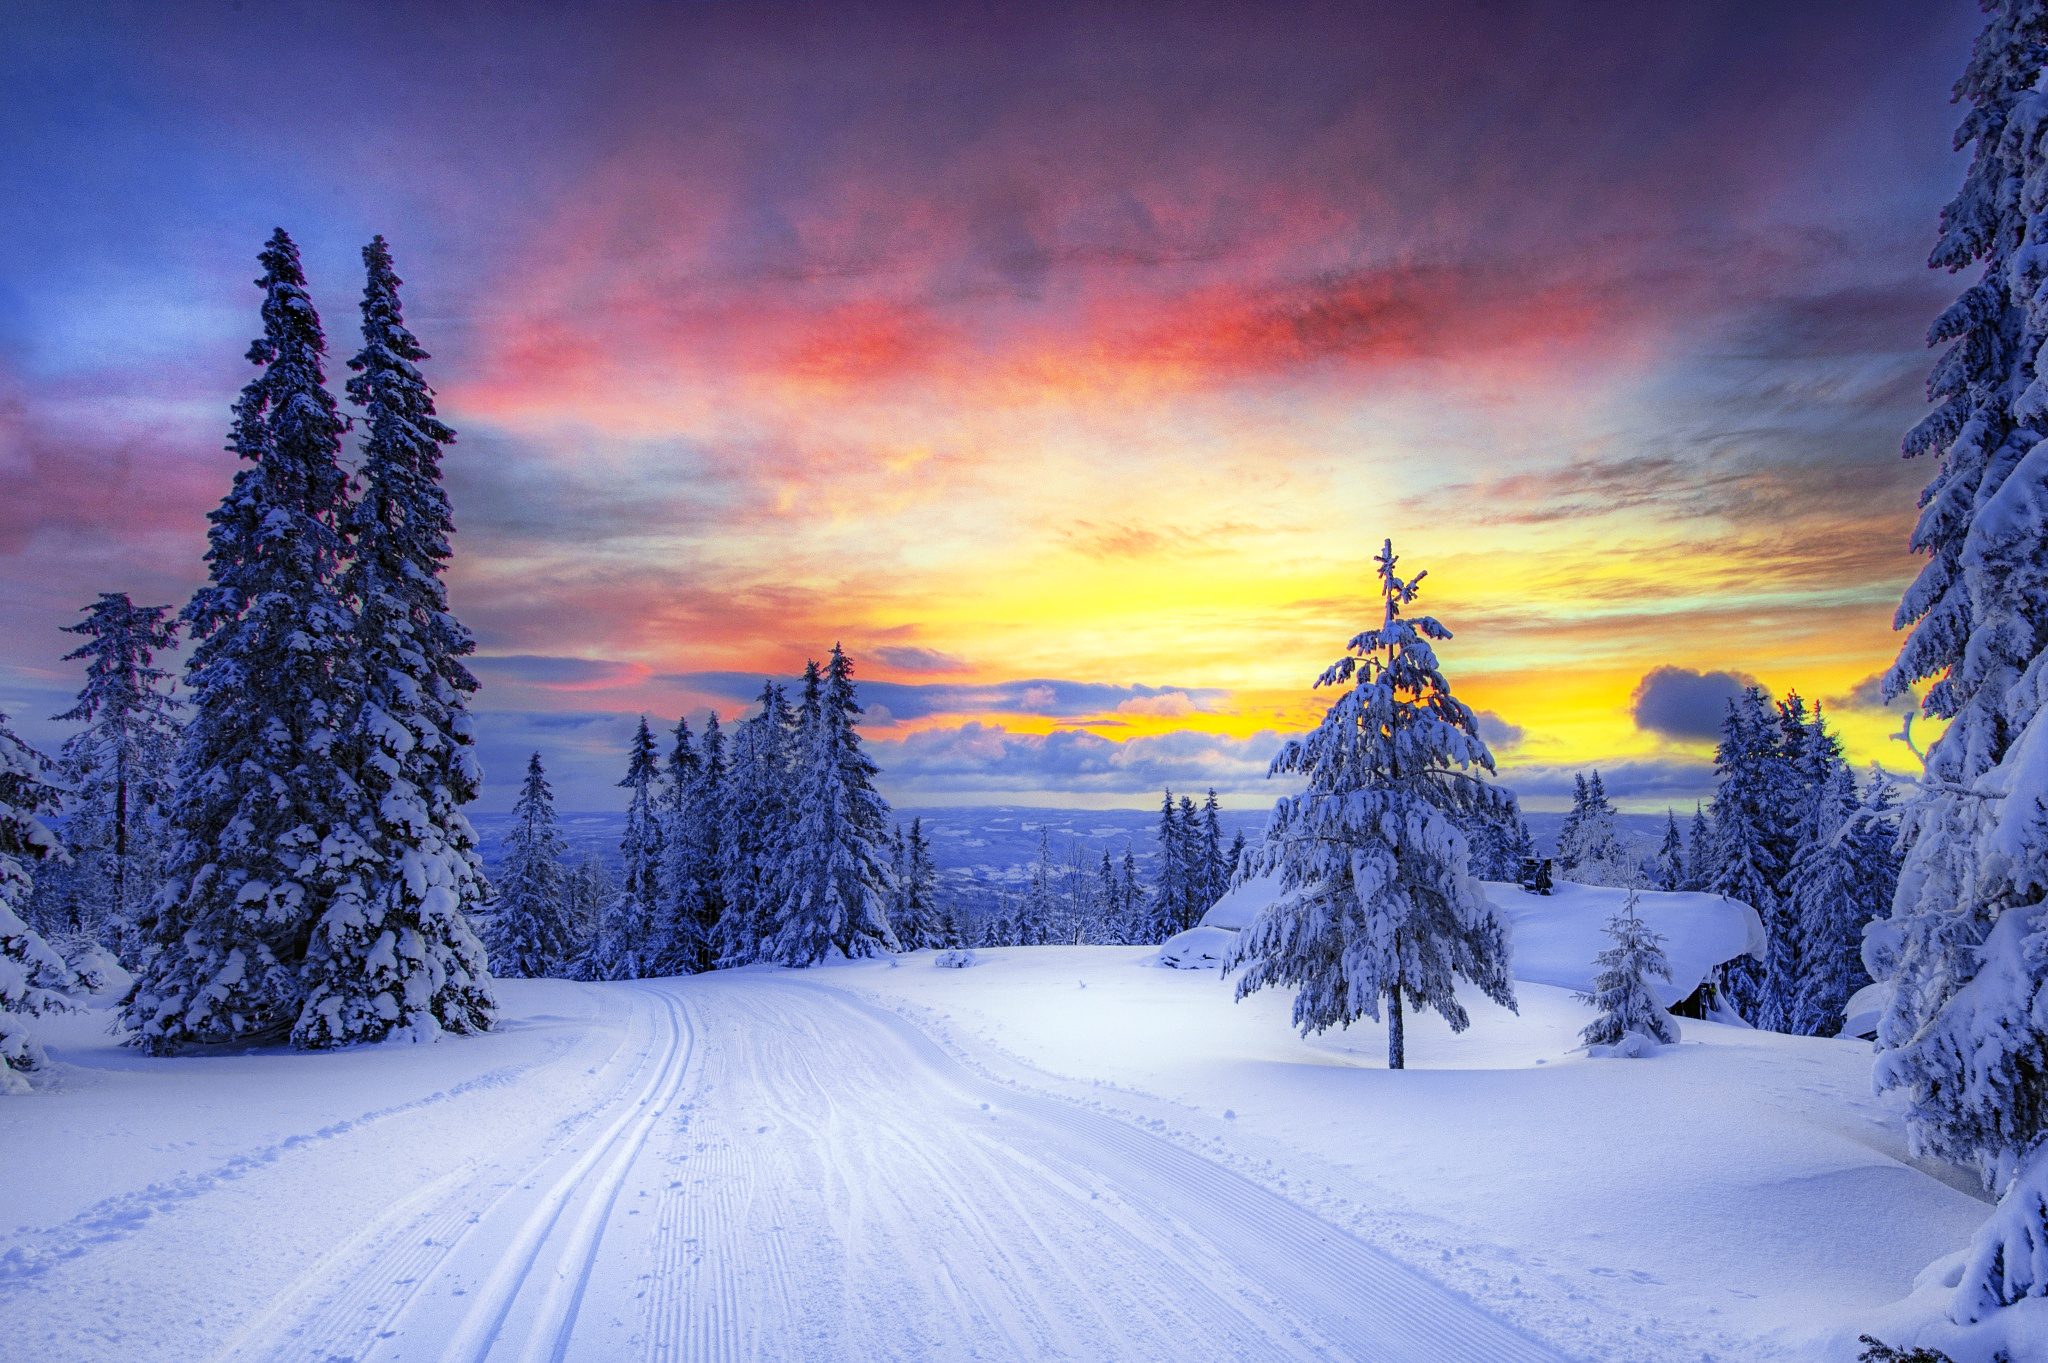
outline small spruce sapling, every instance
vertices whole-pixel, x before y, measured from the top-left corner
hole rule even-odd
[[[1647,1054],[1655,1044],[1672,1045],[1679,1041],[1678,1025],[1657,998],[1649,978],[1672,979],[1670,965],[1662,949],[1663,936],[1652,932],[1638,914],[1638,892],[1631,886],[1622,911],[1609,919],[1605,929],[1614,944],[1595,957],[1600,969],[1591,992],[1575,997],[1602,1010],[1601,1015],[1580,1034],[1590,1054],[1637,1057]]]

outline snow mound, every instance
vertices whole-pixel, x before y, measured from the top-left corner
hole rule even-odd
[[[1609,945],[1604,929],[1606,922],[1623,909],[1628,890],[1558,882],[1549,896],[1533,894],[1512,883],[1482,882],[1488,898],[1513,927],[1513,974],[1516,979],[1589,993],[1596,972],[1595,957]],[[1717,895],[1688,892],[1639,891],[1637,913],[1664,940],[1663,949],[1672,969],[1672,982],[1654,979],[1649,983],[1667,1007],[1691,995],[1718,965],[1746,954],[1762,959],[1767,944],[1760,917],[1751,906]]]
[[[1618,1042],[1611,1045],[1594,1044],[1585,1048],[1588,1056],[1595,1058],[1646,1058],[1654,1056],[1664,1049],[1664,1045],[1654,1038],[1637,1031],[1630,1031]]]
[[[1895,981],[1885,980],[1867,985],[1849,997],[1844,1007],[1844,1023],[1837,1034],[1843,1037],[1874,1038],[1881,1018],[1890,1005],[1895,989]]]
[[[1161,945],[1159,959],[1162,965],[1185,969],[1219,968],[1236,939],[1236,931],[1205,923],[1175,935]]]

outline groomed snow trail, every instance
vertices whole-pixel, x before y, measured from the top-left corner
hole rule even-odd
[[[1385,1363],[1554,1363],[1555,1355],[1291,1203],[1190,1152],[1111,1117],[1013,1091],[973,1075],[904,1020],[792,975],[754,972],[625,985],[639,1016],[614,1058],[621,1080],[548,1147],[444,1176],[352,1237],[219,1357],[227,1361],[519,1363],[733,1360],[1354,1359]]]

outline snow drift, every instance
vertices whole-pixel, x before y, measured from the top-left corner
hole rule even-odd
[[[1596,957],[1609,945],[1604,926],[1625,904],[1628,890],[1559,882],[1550,895],[1537,895],[1509,883],[1482,882],[1487,897],[1513,928],[1513,978],[1588,993],[1597,974]],[[1638,891],[1638,915],[1664,939],[1663,948],[1672,969],[1672,982],[1654,980],[1653,986],[1666,1008],[1692,994],[1719,965],[1747,954],[1762,959],[1767,943],[1760,917],[1752,906],[1711,893]],[[1246,879],[1218,900],[1198,925],[1171,938],[1160,948],[1161,963],[1189,969],[1219,966],[1235,935],[1280,892],[1278,877],[1264,876]]]

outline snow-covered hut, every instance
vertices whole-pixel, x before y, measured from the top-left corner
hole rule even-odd
[[[1531,893],[1512,883],[1482,882],[1486,895],[1512,927],[1513,978],[1582,992],[1591,991],[1598,954],[1610,945],[1604,925],[1625,906],[1628,890],[1557,882],[1548,896]],[[1762,960],[1767,942],[1760,917],[1753,907],[1712,893],[1638,891],[1638,915],[1664,939],[1663,948],[1672,968],[1673,981],[1652,980],[1652,986],[1667,1008],[1689,998],[1725,963],[1747,954]],[[1219,966],[1238,932],[1281,891],[1277,876],[1250,878],[1219,899],[1198,925],[1171,938],[1160,948],[1160,962],[1185,969]]]

